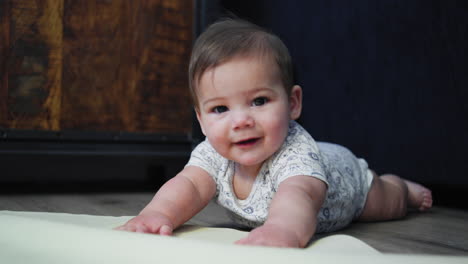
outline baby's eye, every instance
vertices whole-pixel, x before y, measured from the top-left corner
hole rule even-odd
[[[225,106],[217,106],[213,108],[212,111],[213,112],[218,114],[228,111],[228,108]]]
[[[257,97],[259,98],[255,98],[252,103],[253,106],[260,106],[266,104],[268,102],[268,98],[264,97]]]

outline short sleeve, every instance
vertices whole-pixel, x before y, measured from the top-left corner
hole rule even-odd
[[[289,132],[284,144],[272,160],[271,171],[272,175],[276,182],[276,189],[281,182],[293,176],[303,175],[306,176],[311,176],[320,179],[328,185],[321,155],[318,147],[315,141],[305,129],[295,122],[290,125]]]
[[[197,145],[191,154],[190,158],[188,162],[185,166],[196,166],[203,169],[216,181],[217,175],[222,165],[223,160],[222,156],[218,154],[208,141],[209,140],[205,140]]]

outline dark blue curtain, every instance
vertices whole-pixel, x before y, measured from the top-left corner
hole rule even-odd
[[[468,187],[468,157],[466,153],[468,144],[468,1],[387,0],[371,1],[324,0],[320,1],[231,1],[221,1],[221,13],[232,13],[269,29],[281,37],[289,48],[295,64],[296,80],[304,89],[304,110],[301,121],[316,140],[334,142],[350,148],[357,156],[364,157],[373,169],[379,173],[392,172],[408,178],[438,187],[445,186],[451,190]]]

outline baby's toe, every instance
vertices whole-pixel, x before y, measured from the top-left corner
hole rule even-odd
[[[430,190],[426,189],[425,191],[424,189],[422,196],[423,194],[423,200],[420,207],[419,208],[420,211],[425,211],[431,208],[432,206],[433,201],[432,198],[432,194]]]

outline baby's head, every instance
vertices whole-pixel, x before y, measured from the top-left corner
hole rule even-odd
[[[189,66],[189,86],[195,109],[198,109],[199,105],[197,94],[197,89],[199,89],[199,83],[201,78],[205,72],[218,66],[223,63],[238,57],[248,57],[260,59],[267,58],[275,62],[271,67],[277,67],[280,75],[281,81],[288,96],[294,84],[291,58],[287,48],[281,40],[277,36],[266,31],[258,26],[243,20],[226,19],[215,23],[208,27],[205,32],[201,34],[194,44]]]
[[[196,40],[189,68],[190,87],[197,115],[202,131],[216,151],[224,157],[245,166],[253,166],[257,168],[280,148],[287,137],[290,121],[299,117],[301,111],[302,91],[300,87],[293,84],[291,60],[287,49],[279,38],[250,23],[236,20],[225,20],[212,25]]]

